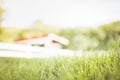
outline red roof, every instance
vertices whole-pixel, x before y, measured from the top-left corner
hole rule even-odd
[[[39,38],[47,37],[49,35],[47,34],[41,34],[43,35],[35,36],[31,36],[24,38],[20,38],[14,41],[19,41],[32,39]]]

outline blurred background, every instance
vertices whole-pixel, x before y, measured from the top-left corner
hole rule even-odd
[[[34,36],[49,33],[53,33],[61,36],[67,38],[70,42],[69,46],[65,46],[65,48],[73,50],[83,50],[96,49],[103,50],[111,49],[116,46],[119,47],[120,45],[118,44],[120,39],[120,11],[119,7],[120,1],[118,0],[83,0],[55,0],[28,0],[0,0],[0,41],[3,42],[14,42],[16,39],[28,37],[29,35],[33,35]]]

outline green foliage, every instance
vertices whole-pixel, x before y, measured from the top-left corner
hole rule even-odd
[[[58,29],[54,27],[47,24],[44,24],[42,21],[38,20],[37,21],[36,20],[32,26],[32,29],[39,32],[44,33],[53,33],[57,34],[58,33]]]
[[[102,29],[106,35],[106,40],[109,39],[107,40],[111,39],[111,37],[115,39],[120,35],[120,21],[116,21],[118,22],[112,22],[114,23],[104,25],[100,27],[101,31]]]
[[[96,29],[88,28],[83,30],[83,29],[76,28],[70,29],[61,30],[60,35],[63,36],[64,36],[69,39],[70,43],[71,44],[67,47],[70,49],[86,49],[84,50],[89,49],[95,48],[98,49],[109,49],[113,48],[114,45],[118,43],[117,42],[120,38],[120,22],[118,21],[116,22],[114,22],[110,24],[103,25]]]
[[[36,35],[40,35],[46,33],[44,34],[48,33],[52,33],[57,34],[68,39],[70,43],[69,45],[64,48],[66,48],[76,50],[82,49],[86,50],[91,49],[109,49],[113,48],[114,45],[118,43],[117,42],[120,38],[120,21],[115,22],[108,24],[103,25],[98,28],[94,29],[90,28],[85,29],[77,28],[60,29],[59,29],[52,26],[50,26],[38,20],[32,25],[32,27],[31,28],[23,29],[4,28],[0,28],[0,41],[11,42],[19,38],[23,38]]]
[[[14,28],[4,28],[0,27],[0,41],[5,42],[12,42],[16,39],[18,38],[18,34],[19,30]]]

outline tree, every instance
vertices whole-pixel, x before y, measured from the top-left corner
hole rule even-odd
[[[33,29],[39,31],[41,33],[56,33],[57,34],[58,33],[58,29],[53,26],[46,24],[43,22],[39,20],[37,20],[33,23],[32,27]]]
[[[2,6],[3,2],[3,0],[0,0],[0,26],[1,28],[1,23],[3,19],[2,17],[4,12],[4,10]]]

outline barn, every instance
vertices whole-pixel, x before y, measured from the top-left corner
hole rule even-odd
[[[63,46],[67,46],[69,43],[69,42],[66,38],[59,36],[55,34],[49,33],[51,34],[45,34],[38,36],[33,36],[26,38],[17,39],[15,42],[15,43],[28,45],[37,46],[51,48],[63,48]]]

